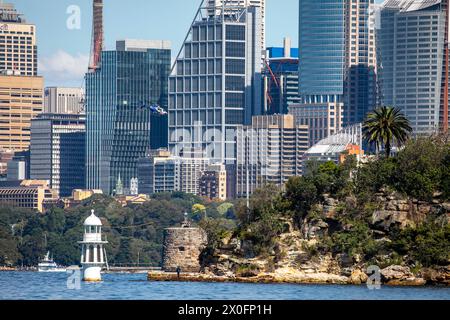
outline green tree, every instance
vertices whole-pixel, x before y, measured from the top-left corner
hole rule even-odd
[[[391,107],[383,106],[370,113],[363,125],[363,131],[364,137],[370,144],[374,144],[377,150],[384,146],[386,158],[389,158],[391,154],[392,148],[395,144],[400,148],[408,139],[412,131],[412,129],[407,118],[401,113],[400,109]]]
[[[449,173],[448,163],[446,163],[449,155],[449,146],[436,138],[427,138],[420,138],[408,142],[405,147],[398,155],[396,163],[396,169],[394,173],[395,189],[408,195],[422,200],[431,201],[434,193],[438,191],[442,191],[448,194],[448,190],[442,177]]]
[[[301,224],[303,219],[308,213],[312,206],[320,201],[320,195],[316,186],[311,178],[301,177],[292,177],[286,184],[286,190],[283,196],[283,204],[285,208],[284,212],[289,215],[293,218],[297,225]]]
[[[239,231],[241,239],[250,241],[253,245],[253,250],[255,254],[267,253],[273,248],[275,239],[282,231],[280,203],[280,191],[278,187],[274,185],[268,185],[256,190],[250,199],[248,208],[244,200],[237,206],[237,216],[239,224]]]
[[[18,250],[17,242],[12,235],[10,231],[7,227],[0,225],[0,266],[3,265],[11,266],[16,265],[21,256]]]

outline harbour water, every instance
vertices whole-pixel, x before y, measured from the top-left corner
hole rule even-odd
[[[450,300],[450,288],[440,287],[393,287],[383,286],[378,290],[370,290],[365,286],[313,285],[263,284],[206,283],[147,282],[145,274],[104,274],[102,283],[86,283],[75,281],[65,273],[9,272],[0,272],[0,300],[423,300]]]

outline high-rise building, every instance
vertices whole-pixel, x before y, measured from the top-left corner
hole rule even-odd
[[[377,65],[375,50],[374,19],[374,0],[300,0],[299,37],[299,91],[302,103],[344,103],[344,125],[362,122],[368,112],[376,106],[377,100],[377,81],[376,77]]]
[[[219,164],[214,164],[209,166],[202,174],[200,181],[200,196],[205,197],[211,200],[218,200],[225,201],[227,198],[227,174],[226,170],[225,165]]]
[[[207,0],[207,5],[210,9],[208,11],[210,15],[220,15],[221,13],[220,6],[240,6],[244,5],[247,6],[255,6],[261,8],[261,46],[262,50],[265,50],[265,42],[266,44],[265,35],[265,26],[266,0]],[[219,9],[213,10],[212,7],[219,7]]]
[[[174,156],[168,151],[164,149],[150,151],[150,153],[138,161],[138,173],[139,193],[148,195],[156,193],[179,191],[191,194],[200,195],[200,187],[199,183],[202,175],[210,163],[210,159],[206,158],[204,152],[200,149],[185,150],[180,156]]]
[[[268,116],[254,116],[252,126],[242,126],[238,128],[237,139],[237,197],[245,197],[251,195],[256,189],[269,183],[282,186],[290,177],[302,175],[302,158],[303,154],[309,147],[309,131],[308,126],[299,126],[294,123],[294,117],[291,115],[272,115]]]
[[[445,105],[445,99],[443,94],[448,88],[448,77],[445,71],[446,63],[445,46],[448,41],[446,32],[447,20],[446,1],[436,0],[429,1],[421,0],[390,1],[384,1],[380,11],[380,27],[377,31],[377,40],[380,65],[380,77],[381,99],[383,104],[400,108],[409,120],[415,134],[430,134],[449,126],[448,104],[446,110],[447,116],[444,115]]]
[[[338,102],[334,103],[329,102],[327,103],[299,104],[289,104],[289,114],[293,115],[295,120],[296,125],[307,125],[309,128],[309,141],[311,146],[317,143],[321,140],[340,131],[343,125],[344,112],[343,103]]]
[[[22,14],[18,13],[13,4],[3,3],[0,3],[0,73],[6,74],[7,72],[22,76],[37,76],[37,54],[36,29],[35,25],[27,23]]]
[[[31,131],[30,162],[30,175],[32,179],[49,181],[50,187],[56,191],[60,197],[67,197],[72,194],[72,190],[84,188],[85,182],[84,172],[85,170],[85,116],[73,114],[42,114],[32,120]]]
[[[160,127],[153,125],[151,105],[157,105],[167,110],[168,79],[170,71],[171,53],[169,41],[124,40],[117,42],[115,51],[103,51],[99,67],[86,75],[86,142],[87,146],[86,165],[86,181],[88,189],[99,189],[108,194],[112,194],[120,176],[125,189],[129,189],[131,180],[137,177],[137,161],[146,155],[154,143],[153,138],[153,130],[160,132],[168,116],[162,116],[154,120],[163,122]]]
[[[200,195],[200,181],[202,174],[210,164],[210,159],[206,157],[204,151],[200,148],[191,148],[190,150],[184,149],[181,155],[180,159],[179,182],[180,180],[179,187],[180,185],[179,191],[191,194]]]
[[[150,195],[158,193],[173,192],[179,189],[179,181],[178,183],[179,175],[179,160],[176,158],[171,156],[170,152],[165,149],[158,150],[153,150],[145,157],[138,160],[138,193],[143,194]]]
[[[58,113],[60,114],[75,113],[75,114],[84,112],[84,88],[52,87],[46,87],[44,93],[44,113]]]
[[[260,51],[262,34],[261,17],[261,7],[229,4],[227,0],[223,6],[216,7],[216,14],[210,14],[210,7],[201,6],[193,23],[190,28],[188,36],[177,59],[169,83],[169,146],[172,153],[178,156],[184,149],[199,148],[206,150],[208,158],[215,162],[234,165],[236,160],[235,149],[235,136],[237,126],[250,123],[253,115],[262,114],[261,88],[262,56]]]
[[[1,1],[0,6],[0,149],[5,149],[13,151],[22,151],[29,148],[30,134],[30,120],[42,111],[43,97],[43,79],[37,76],[37,60],[36,27],[26,22],[22,14],[18,13],[13,4],[6,4]]]
[[[265,114],[288,114],[288,105],[293,104],[300,103],[298,83],[298,49],[291,47],[291,40],[288,38],[284,38],[284,47],[280,48],[276,47],[272,47],[267,49],[266,65],[263,74],[264,88],[263,92],[264,96],[264,108]]]
[[[29,149],[30,139],[30,131],[31,119],[35,117],[43,111],[43,77],[0,76],[0,149],[7,149],[15,151],[23,151]]]

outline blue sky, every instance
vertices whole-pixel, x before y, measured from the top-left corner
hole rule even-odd
[[[40,63],[40,73],[45,77],[46,85],[58,85],[81,86],[84,72],[87,66],[90,47],[91,27],[91,0],[5,0],[15,4],[20,12],[24,13],[28,21],[36,24],[38,32],[38,51]],[[113,49],[116,40],[128,38],[143,39],[157,39],[172,40],[173,56],[177,53],[180,47],[201,0],[105,0],[105,40],[107,49]],[[284,35],[291,37],[294,45],[297,45],[298,23],[298,0],[267,0],[267,19],[266,23],[267,41],[267,46],[281,46]],[[69,17],[67,10],[72,5],[77,5],[81,10],[81,29],[68,29],[66,23]]]

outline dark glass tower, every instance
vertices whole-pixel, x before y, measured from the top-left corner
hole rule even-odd
[[[299,92],[302,103],[309,106],[329,106],[333,104],[344,103],[344,126],[355,124],[363,121],[368,113],[376,106],[377,98],[377,65],[375,49],[374,18],[374,0],[300,0],[299,23]]]
[[[125,189],[129,189],[131,179],[137,178],[137,161],[146,155],[147,151],[153,147],[167,145],[167,136],[161,132],[167,128],[167,116],[156,116],[149,107],[156,104],[167,110],[168,79],[170,71],[171,56],[170,43],[163,41],[124,40],[117,42],[116,51],[103,51],[100,67],[93,72],[86,75],[86,111],[87,115],[86,136],[86,183],[88,189],[100,189],[107,193],[114,193],[116,185],[120,177]]]

